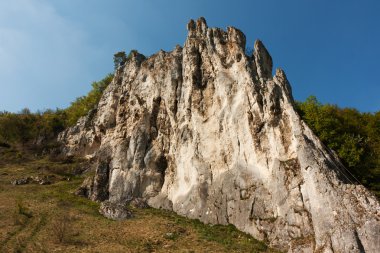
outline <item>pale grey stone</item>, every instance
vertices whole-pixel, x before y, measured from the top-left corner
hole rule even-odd
[[[183,48],[178,46],[171,52],[162,51],[146,59],[137,53],[116,71],[114,79],[105,91],[96,110],[78,121],[77,125],[60,134],[59,139],[64,145],[64,152],[88,157],[97,163],[96,174],[92,181],[85,184],[83,194],[94,200],[124,203],[136,198],[143,198],[152,207],[169,209],[189,218],[196,218],[207,223],[231,224],[261,240],[266,239],[272,246],[292,252],[380,252],[380,206],[375,197],[362,186],[353,184],[346,175],[345,169],[333,152],[325,147],[296,112],[289,83],[284,72],[278,69],[272,77],[272,58],[259,40],[255,43],[253,56],[245,56],[245,35],[237,29],[230,27],[227,31],[217,28],[208,28],[204,18],[188,23],[189,33]]]
[[[100,207],[99,212],[106,217],[113,220],[121,220],[125,219],[130,218],[133,216],[131,211],[129,210],[125,204],[118,203],[114,203],[107,201],[105,201],[101,203]]]

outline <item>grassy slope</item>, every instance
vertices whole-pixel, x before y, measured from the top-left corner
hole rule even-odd
[[[98,213],[98,203],[73,195],[74,190],[82,183],[83,177],[71,177],[70,181],[65,180],[68,171],[74,170],[77,165],[76,163],[67,164],[56,162],[52,162],[46,159],[22,159],[16,151],[0,148],[0,252],[274,252],[262,243],[243,233],[238,231],[232,226],[218,226],[205,225],[195,220],[190,220],[179,216],[172,212],[152,209],[134,209],[135,218],[117,222],[106,219]],[[55,184],[43,185],[31,184],[14,186],[10,183],[13,179],[38,175],[54,175]],[[59,242],[57,228],[62,227],[66,224],[63,241]],[[63,223],[62,219],[69,221]]]

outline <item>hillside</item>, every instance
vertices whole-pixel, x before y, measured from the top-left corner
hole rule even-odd
[[[380,246],[378,240],[380,225],[378,217],[380,206],[377,200],[344,165],[335,152],[322,143],[321,138],[331,147],[335,147],[348,166],[361,165],[365,145],[360,134],[370,134],[364,129],[355,129],[354,118],[332,117],[330,111],[340,111],[330,106],[324,107],[307,102],[303,105],[294,101],[290,84],[283,69],[273,70],[272,58],[262,42],[257,40],[252,54],[247,55],[245,35],[236,28],[228,26],[226,30],[208,27],[204,18],[187,23],[188,34],[183,47],[177,46],[170,52],[161,51],[149,57],[133,52],[132,57],[118,68],[112,81],[104,91],[96,109],[60,134],[58,140],[63,146],[62,151],[67,156],[85,157],[94,161],[95,175],[87,178],[81,187],[81,193],[92,200],[101,202],[100,210],[107,217],[114,219],[124,218],[129,215],[125,207],[128,203],[141,202],[153,207],[173,211],[182,216],[213,224],[233,225],[260,240],[267,240],[271,246],[288,252],[363,252],[376,252]],[[351,135],[343,135],[344,131],[338,132],[335,140],[330,137],[334,125],[348,129],[352,126],[357,132]],[[376,181],[363,173],[361,179]],[[368,142],[368,147],[376,148],[376,142]],[[300,109],[305,111],[305,121],[299,114]],[[307,123],[316,129],[321,139],[313,131]]]
[[[75,100],[69,108],[33,113],[26,109],[17,114],[5,112],[0,114],[1,183],[0,188],[2,228],[0,236],[1,250],[44,251],[49,252],[56,247],[63,252],[75,250],[89,252],[96,250],[143,252],[213,252],[273,252],[264,243],[280,250],[292,252],[342,250],[374,252],[379,231],[379,205],[373,193],[379,198],[380,190],[380,113],[362,113],[354,109],[319,103],[314,96],[303,102],[294,101],[289,83],[283,70],[277,69],[272,77],[272,58],[261,41],[256,41],[253,52],[247,55],[244,34],[233,26],[227,29],[209,28],[203,18],[188,24],[188,36],[183,48],[178,46],[171,52],[161,51],[147,58],[133,49],[127,58],[124,52],[115,53],[115,72],[92,84],[92,90],[86,95]],[[106,217],[119,219],[121,211],[134,218],[121,221],[110,221],[100,216],[99,209]],[[83,195],[96,203],[75,195]],[[48,234],[56,234],[46,240]]]
[[[262,243],[230,226],[211,226],[181,217],[171,212],[149,208],[132,208],[134,217],[124,221],[111,221],[98,214],[99,204],[73,194],[85,178],[80,173],[89,165],[85,162],[80,160],[58,160],[47,157],[36,158],[33,154],[23,153],[11,148],[0,147],[0,206],[0,252],[127,252],[275,252]],[[29,183],[13,186],[14,180],[29,179]],[[48,180],[42,185],[33,179],[38,178]]]

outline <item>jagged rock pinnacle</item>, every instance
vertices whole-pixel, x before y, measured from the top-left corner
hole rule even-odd
[[[254,46],[254,56],[257,67],[257,71],[260,78],[267,79],[271,78],[272,74],[272,69],[273,65],[272,58],[263,44],[260,40],[256,40]]]
[[[352,184],[343,179],[344,168],[331,151],[327,149],[300,118],[295,109],[290,86],[284,71],[278,69],[272,78],[272,58],[260,40],[255,42],[253,57],[245,55],[245,35],[237,29],[230,27],[226,31],[216,28],[208,28],[204,17],[195,22],[191,20],[187,27],[189,33],[183,48],[178,47],[172,52],[161,52],[143,60],[138,64],[134,61],[127,62],[115,75],[113,82],[106,89],[95,112],[79,120],[77,125],[60,134],[59,141],[64,143],[64,153],[90,157],[97,163],[95,176],[86,181],[79,192],[94,200],[110,203],[124,203],[134,199],[143,199],[152,207],[170,209],[184,216],[215,224],[231,224],[261,240],[267,240],[272,246],[292,252],[378,252],[380,245],[379,201],[362,186]]]

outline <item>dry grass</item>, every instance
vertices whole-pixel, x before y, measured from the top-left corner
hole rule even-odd
[[[55,217],[53,221],[52,220],[52,225],[51,229],[52,233],[56,239],[58,243],[61,243],[66,242],[68,237],[71,230],[70,218],[68,216],[64,215],[63,216],[59,216]]]
[[[75,170],[76,163],[69,164],[55,163],[44,159],[40,160],[28,160],[0,165],[0,252],[219,252],[274,252],[262,243],[245,234],[238,231],[233,226],[215,226],[205,225],[197,221],[187,219],[167,211],[151,209],[134,209],[134,218],[122,221],[112,221],[104,218],[98,212],[98,204],[72,194],[84,179],[80,177],[71,175],[70,181],[60,179],[68,175],[62,174],[63,167]],[[48,175],[53,173],[56,178],[56,183],[49,185],[41,185],[33,184],[14,186],[9,183],[14,179],[27,176]],[[54,170],[48,169],[54,166]]]

